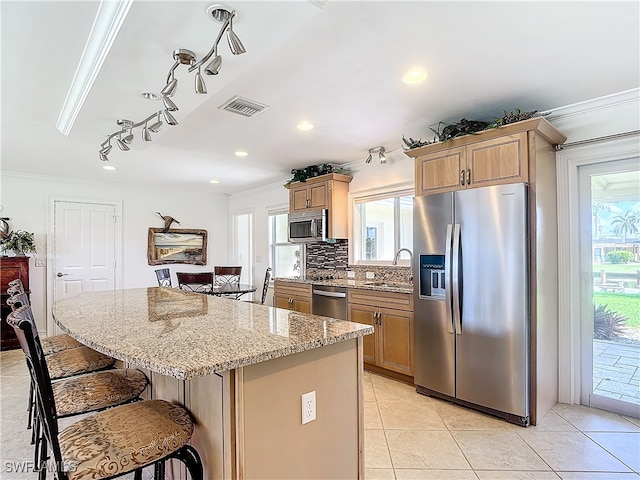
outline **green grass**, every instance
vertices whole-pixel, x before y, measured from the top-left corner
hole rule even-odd
[[[594,303],[599,304],[605,304],[612,311],[625,315],[629,326],[635,328],[640,328],[640,294],[631,294],[607,292],[596,292],[594,294]]]
[[[602,270],[613,273],[636,273],[640,268],[640,263],[617,264],[603,263],[593,263],[593,272],[596,273],[600,272]]]

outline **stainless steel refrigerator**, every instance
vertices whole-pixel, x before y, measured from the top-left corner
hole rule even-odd
[[[514,423],[529,425],[529,316],[527,184],[509,184],[415,197],[414,206],[414,267],[415,333],[414,344],[415,372],[414,379],[418,392],[450,399],[503,417]]]

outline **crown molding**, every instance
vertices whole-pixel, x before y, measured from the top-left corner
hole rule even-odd
[[[540,113],[547,114],[546,118],[551,121],[582,114],[593,111],[610,108],[615,106],[632,103],[638,103],[640,100],[640,88],[637,88],[605,96],[552,109]]]
[[[106,1],[102,0],[100,5],[82,55],[56,124],[57,129],[64,135],[68,136],[90,90],[108,54],[133,3],[133,0]]]

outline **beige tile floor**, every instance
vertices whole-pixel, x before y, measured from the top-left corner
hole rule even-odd
[[[365,371],[365,480],[389,479],[406,480],[426,479],[479,480],[516,479],[615,480],[640,479],[640,420],[580,406],[559,404],[535,427],[524,428],[442,401],[417,394],[413,387]],[[32,458],[32,449],[26,429],[26,398],[28,391],[27,373],[22,351],[0,352],[0,480],[36,480],[37,474],[8,471],[17,462],[29,462]]]
[[[640,420],[577,405],[558,404],[534,427],[523,428],[489,416],[433,398],[418,395],[412,387],[365,371],[365,476],[367,480],[390,479],[437,479],[482,480],[504,479],[627,480],[640,479]]]

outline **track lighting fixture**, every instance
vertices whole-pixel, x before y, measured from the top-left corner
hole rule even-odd
[[[130,150],[128,145],[134,140],[133,129],[142,126],[142,139],[147,142],[152,140],[152,133],[158,133],[163,123],[160,117],[162,114],[166,123],[173,126],[179,123],[170,112],[178,111],[178,107],[171,98],[177,93],[178,80],[174,72],[181,65],[187,65],[189,74],[195,71],[194,85],[196,94],[207,94],[207,89],[202,72],[207,75],[217,75],[222,65],[222,58],[218,53],[218,46],[223,36],[226,32],[228,45],[233,55],[240,55],[247,51],[237,35],[233,30],[233,20],[238,18],[236,12],[228,7],[219,4],[210,6],[207,10],[207,14],[215,21],[223,24],[219,31],[215,40],[208,53],[198,61],[195,54],[191,50],[183,49],[176,49],[173,53],[174,62],[168,73],[165,84],[160,93],[164,108],[137,123],[127,120],[118,120],[117,124],[122,128],[108,136],[107,140],[101,144],[101,148],[98,153],[101,161],[109,161],[107,156],[111,150],[111,139],[115,138],[116,143],[122,152]],[[157,118],[154,123],[148,124],[153,118]]]
[[[381,146],[377,146],[372,148],[368,150],[368,156],[366,160],[365,159],[365,163],[371,163],[373,154],[377,153],[381,164],[387,163],[386,162],[385,148]]]

